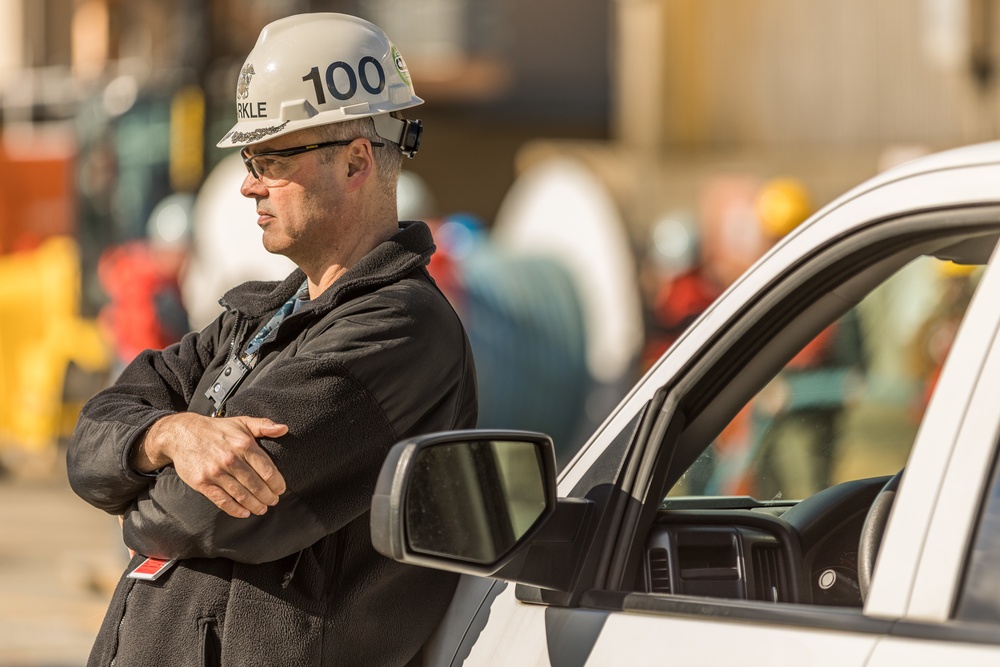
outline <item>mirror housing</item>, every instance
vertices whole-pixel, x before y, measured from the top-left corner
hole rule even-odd
[[[581,499],[556,499],[555,458],[552,440],[544,434],[521,431],[468,430],[431,434],[403,441],[392,447],[383,465],[372,500],[371,531],[373,545],[381,554],[401,562],[472,575],[493,577],[566,592],[572,586],[591,514],[591,502]]]

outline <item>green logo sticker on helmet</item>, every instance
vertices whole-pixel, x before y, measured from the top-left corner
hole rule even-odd
[[[412,88],[412,85],[407,67],[401,55],[395,45],[391,45],[391,55],[397,72],[404,83]]]

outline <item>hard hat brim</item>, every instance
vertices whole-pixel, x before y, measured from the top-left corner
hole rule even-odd
[[[294,120],[290,119],[272,118],[256,120],[239,120],[215,145],[220,148],[227,148],[244,146],[270,140],[300,130],[329,124],[379,115],[416,106],[424,103],[423,99],[413,95],[409,102],[386,109],[372,110],[361,113],[346,113],[341,109],[311,114],[304,118]]]

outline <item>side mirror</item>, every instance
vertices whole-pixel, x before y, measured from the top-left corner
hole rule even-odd
[[[556,500],[554,449],[550,438],[542,434],[516,431],[456,431],[419,437],[394,445],[383,465],[372,502],[371,529],[373,546],[382,554],[398,561],[479,576],[493,576],[558,590],[568,589],[566,550],[582,537],[584,519],[589,516],[587,500]],[[533,565],[525,562],[526,546],[542,542],[551,549],[532,550]],[[550,521],[557,513],[563,520]]]

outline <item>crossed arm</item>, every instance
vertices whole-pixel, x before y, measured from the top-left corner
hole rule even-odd
[[[287,426],[265,419],[246,417],[212,419],[186,410],[208,365],[222,341],[231,335],[220,319],[201,332],[189,334],[178,344],[160,352],[146,351],[127,368],[116,385],[102,392],[85,407],[68,454],[70,482],[81,496],[101,509],[120,514],[156,478],[148,474],[172,465],[182,479],[232,517],[243,518],[264,513],[286,489],[282,475],[257,440],[287,434]]]
[[[143,554],[169,558],[224,557],[243,562],[266,562],[303,549],[366,512],[385,451],[397,438],[375,398],[339,360],[346,356],[318,347],[269,368],[267,379],[244,386],[226,405],[232,417],[213,418],[185,411],[187,398],[161,402],[152,389],[136,390],[129,378],[86,406],[69,451],[70,480],[78,494],[99,508],[123,516],[125,544]],[[140,474],[159,470],[155,477]],[[158,381],[147,372],[151,385]]]
[[[452,342],[436,335],[416,340],[409,335],[411,318],[391,318],[377,308],[338,321],[338,327],[354,327],[315,338],[291,356],[269,365],[229,399],[226,418],[212,418],[188,411],[219,343],[229,338],[220,326],[204,344],[197,333],[161,353],[146,353],[127,368],[115,386],[93,398],[84,409],[68,453],[69,481],[78,494],[96,507],[123,517],[125,544],[143,554],[171,558],[224,557],[241,562],[266,562],[297,552],[367,512],[380,467],[389,447],[412,429],[426,431],[448,427],[456,414],[453,402],[466,375],[458,369],[464,358],[441,353]],[[437,359],[436,373],[426,372],[428,359]],[[386,329],[398,321],[399,333]],[[467,418],[475,423],[474,407]]]
[[[275,424],[269,420],[240,417],[227,419],[213,419],[189,412],[167,415],[157,421],[133,447],[130,462],[135,470],[145,474],[173,465],[179,476],[189,486],[209,499],[230,516],[247,519],[251,514],[263,515],[269,506],[274,506],[285,489],[284,479],[256,440],[261,437],[278,437],[287,433],[287,426]],[[124,530],[124,515],[119,515],[119,522]],[[130,556],[135,556],[135,551],[129,547]]]
[[[285,491],[285,480],[271,459],[258,442],[259,438],[277,438],[288,433],[288,426],[263,418],[244,417],[212,418],[190,412],[179,412],[159,418],[133,447],[129,464],[140,473],[151,473],[172,464],[179,478],[194,490],[202,494],[228,515],[237,518],[248,518],[251,514],[263,515],[269,507],[274,506]]]

